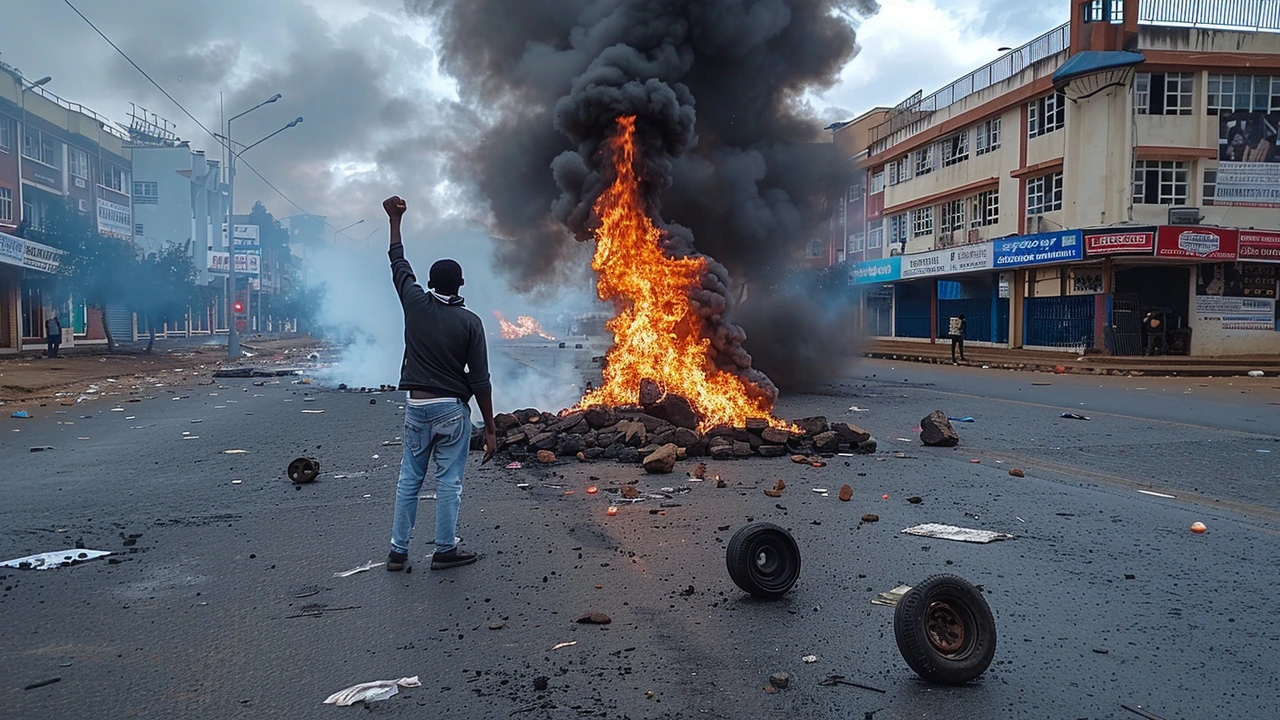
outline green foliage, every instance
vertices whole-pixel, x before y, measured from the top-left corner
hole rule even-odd
[[[138,262],[130,295],[132,309],[154,326],[172,323],[184,318],[189,307],[200,304],[202,294],[196,284],[197,273],[190,257],[190,243],[182,245],[170,245],[158,253],[150,253]]]
[[[65,290],[75,297],[82,298],[88,306],[103,310],[107,304],[128,302],[128,288],[138,262],[138,251],[134,242],[98,235],[89,216],[78,211],[69,202],[52,206],[47,213],[42,228],[31,230],[28,234],[31,239],[66,252],[58,273],[58,280]]]

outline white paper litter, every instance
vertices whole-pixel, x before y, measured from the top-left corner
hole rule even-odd
[[[349,706],[359,702],[373,702],[385,700],[397,694],[400,688],[422,687],[418,676],[400,678],[396,680],[386,680],[362,683],[345,689],[328,697],[323,704],[333,704],[339,706]]]
[[[61,567],[75,563],[84,562],[112,554],[108,551],[79,549],[75,548],[62,551],[48,552],[0,562],[0,566],[21,569],[46,570]]]
[[[849,408],[849,412],[866,412],[870,409],[859,407],[855,405]]]
[[[1169,499],[1175,499],[1176,496],[1168,494],[1151,491],[1143,490],[1138,490],[1139,493],[1151,496]]]
[[[935,523],[924,523],[901,531],[902,533],[925,537],[930,537],[957,541],[983,544],[1001,540],[1014,539],[1014,535],[985,530],[973,529]]]
[[[359,573],[367,571],[373,568],[381,566],[385,564],[384,562],[376,562],[370,561],[370,562],[347,571],[338,572],[334,573],[333,577],[338,578],[344,578]]]
[[[896,607],[899,603],[904,595],[912,589],[912,586],[906,585],[900,585],[889,591],[880,593],[870,601],[872,605],[877,605],[889,607]]]
[[[321,414],[325,412],[324,410],[317,410],[308,409],[300,411],[304,414]]]
[[[568,647],[574,646],[578,644],[578,641],[572,641],[566,642],[558,643],[550,649],[553,651]]]

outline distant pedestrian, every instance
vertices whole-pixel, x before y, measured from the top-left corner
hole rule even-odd
[[[964,314],[961,314],[957,317],[953,317],[949,319],[949,334],[948,336],[951,341],[951,354],[953,363],[956,363],[957,348],[959,350],[959,361],[966,361],[964,350],[964,339],[967,329],[967,322]]]
[[[402,460],[399,471],[390,550],[385,568],[391,572],[405,569],[410,539],[416,520],[419,494],[428,470],[433,473],[437,486],[432,570],[455,567],[475,562],[478,555],[458,548],[456,533],[464,470],[472,436],[469,401],[474,396],[484,419],[484,464],[494,456],[497,444],[484,326],[478,316],[466,308],[458,292],[464,281],[460,265],[454,260],[439,260],[430,267],[428,292],[419,285],[409,262],[404,257],[400,226],[407,207],[404,200],[395,195],[382,203],[390,219],[390,260],[393,278],[405,316],[405,349],[398,389],[407,391]]]
[[[1165,332],[1161,318],[1155,311],[1148,311],[1143,321],[1143,329],[1146,335],[1146,348],[1144,354],[1150,356],[1156,354],[1155,347],[1157,343],[1160,345],[1161,354],[1167,352],[1165,340]]]
[[[56,313],[46,320],[47,358],[59,358],[58,354],[61,342],[62,326]]]

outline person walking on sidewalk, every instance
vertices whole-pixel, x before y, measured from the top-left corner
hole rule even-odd
[[[497,444],[485,335],[480,317],[466,308],[458,292],[464,281],[459,263],[445,258],[431,265],[427,291],[419,285],[409,262],[405,259],[400,226],[408,204],[396,195],[382,203],[390,219],[390,261],[393,279],[405,316],[405,345],[399,389],[407,392],[402,458],[397,485],[390,551],[385,568],[393,572],[406,568],[410,538],[416,519],[419,494],[427,471],[433,472],[437,485],[435,536],[432,570],[473,564],[478,556],[457,546],[456,532],[463,477],[472,434],[469,400],[474,396],[484,418],[484,464],[494,456]]]
[[[61,342],[62,327],[58,315],[55,313],[46,320],[47,358],[58,358],[58,354]]]
[[[964,314],[960,314],[959,316],[950,318],[949,327],[949,338],[951,341],[951,356],[954,365],[956,361],[957,347],[959,350],[959,361],[966,361],[964,353],[964,338],[967,328],[967,322]]]

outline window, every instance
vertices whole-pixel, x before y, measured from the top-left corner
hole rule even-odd
[[[855,203],[864,199],[865,187],[861,184],[857,184],[848,186],[847,203]]]
[[[827,243],[820,239],[815,239],[808,240],[805,256],[807,258],[820,258],[826,256]]]
[[[1063,174],[1059,172],[1029,180],[1027,184],[1027,215],[1035,215],[1062,209],[1063,181]]]
[[[883,244],[883,227],[879,226],[876,226],[867,233],[867,246],[868,250],[877,249],[881,248]]]
[[[890,244],[905,244],[908,238],[908,213],[901,213],[890,218]]]
[[[72,176],[84,179],[88,179],[89,175],[89,160],[88,155],[85,151],[78,148],[70,148],[68,156],[68,171]]]
[[[975,155],[982,155],[1000,148],[1001,118],[996,117],[977,125],[976,132]]]
[[[1192,114],[1194,99],[1194,73],[1138,73],[1135,77],[1135,109],[1138,114],[1188,115]]]
[[[158,204],[158,186],[157,182],[149,181],[134,181],[132,184],[134,204]]]
[[[121,169],[108,163],[102,163],[100,178],[100,185],[104,187],[121,193],[125,193],[125,172]]]
[[[969,228],[975,228],[994,225],[999,222],[999,195],[998,190],[988,190],[980,193],[970,199]]]
[[[24,157],[50,166],[57,167],[57,155],[58,145],[53,138],[42,132],[28,127],[24,128],[22,153]]]
[[[910,155],[906,155],[892,162],[888,165],[888,172],[889,176],[888,183],[891,186],[910,180],[912,177],[911,168],[912,170]]]
[[[933,235],[934,231],[934,207],[924,207],[912,212],[912,237],[920,237]]]
[[[848,242],[847,246],[849,255],[850,254],[862,252],[865,248],[865,237],[863,233],[855,233],[848,236]]]
[[[1254,112],[1280,112],[1280,76],[1263,76],[1210,74],[1208,84],[1208,115],[1226,114],[1237,111]]]
[[[912,153],[914,164],[915,175],[918,176],[930,173],[936,168],[937,160],[936,144],[931,144],[923,148],[917,150]]]
[[[1083,22],[1088,23],[1103,22],[1113,24],[1122,24],[1124,16],[1124,0],[1094,0],[1082,6],[1083,16]]]
[[[871,182],[870,194],[875,194],[883,192],[885,188],[885,172],[881,171],[872,175]]]
[[[13,146],[14,124],[8,117],[0,116],[0,150],[10,150]]]
[[[0,221],[13,224],[13,204],[12,189],[5,187],[0,187]]]
[[[939,221],[940,229],[943,233],[966,230],[966,201],[962,199],[944,203],[940,208],[940,216]]]
[[[1065,94],[1058,92],[1028,103],[1028,138],[1035,138],[1062,129],[1065,125]]]
[[[1204,178],[1202,202],[1203,205],[1213,205],[1216,194],[1216,170],[1206,169],[1204,173]]]
[[[1173,205],[1187,204],[1189,197],[1189,162],[1141,160],[1134,164],[1134,202],[1140,204]]]
[[[969,159],[969,139],[968,132],[966,131],[950,137],[941,142],[943,155],[943,167],[949,167]]]
[[[134,228],[134,235],[140,237],[145,235],[143,223],[135,223]]]

